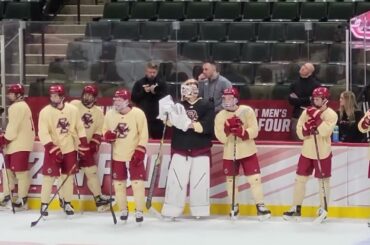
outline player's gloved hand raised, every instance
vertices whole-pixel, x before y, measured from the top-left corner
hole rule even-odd
[[[229,118],[226,120],[226,124],[228,124],[230,128],[237,128],[241,126],[243,124],[239,117],[238,117],[234,115],[233,117]]]
[[[317,130],[317,126],[315,120],[311,119],[304,123],[302,130],[302,134],[305,136],[313,135],[316,131]]]
[[[315,107],[311,106],[307,108],[306,111],[307,115],[311,118],[316,120],[316,119],[320,117],[322,113],[323,112]]]
[[[132,166],[136,166],[143,162],[145,156],[146,150],[146,148],[144,147],[139,145],[135,150],[133,155],[130,161],[130,165]]]
[[[9,143],[10,143],[10,141],[6,139],[4,134],[1,134],[0,137],[0,148],[2,148]]]
[[[90,141],[89,146],[91,147],[89,147],[92,154],[94,154],[99,151],[99,149],[101,142],[101,135],[96,134],[95,133]]]
[[[109,130],[104,134],[104,136],[105,140],[110,143],[116,142],[115,141],[117,137],[116,133]]]
[[[241,126],[237,127],[231,128],[231,133],[237,137],[242,138],[240,139],[245,140],[249,139],[249,135],[247,131]]]
[[[55,145],[51,142],[50,142],[44,146],[45,150],[45,153],[49,155],[50,159],[53,163],[61,163],[63,160],[63,156],[61,152],[59,147]]]

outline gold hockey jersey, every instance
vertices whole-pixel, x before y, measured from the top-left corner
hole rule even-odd
[[[32,151],[35,137],[35,131],[30,108],[27,103],[23,101],[18,101],[20,102],[15,102],[9,106],[8,111],[8,123],[5,132],[5,138],[11,142],[5,146],[4,152],[7,154],[11,154],[15,152],[22,151]]]
[[[100,135],[102,134],[102,130],[104,119],[104,115],[101,109],[95,105],[90,108],[88,108],[82,104],[83,103],[79,100],[74,100],[70,102],[71,104],[77,107],[79,114],[79,116],[84,126],[86,132],[86,136],[89,143],[94,134]]]
[[[44,145],[50,142],[58,146],[63,154],[69,153],[73,151],[77,150],[79,143],[79,138],[86,137],[85,129],[83,124],[79,116],[78,109],[74,106],[68,103],[65,103],[63,109],[60,110],[49,105],[45,106],[41,111],[39,115],[39,137],[42,144]]]
[[[258,137],[258,125],[256,116],[254,111],[251,107],[244,105],[239,105],[238,109],[234,113],[226,110],[222,110],[216,115],[215,120],[215,129],[214,127],[216,137],[220,142],[224,144],[223,159],[229,160],[233,160],[234,150],[234,141],[236,144],[236,159],[241,159],[256,154],[257,150],[254,139]],[[233,134],[226,136],[224,129],[224,125],[227,120],[235,115],[240,118],[243,123],[243,127],[248,133],[249,139],[243,141],[240,137],[236,137],[236,143],[235,138]]]
[[[136,107],[132,107],[132,109],[128,113],[124,115],[117,112],[116,110],[112,109],[107,112],[104,119],[103,130],[103,135],[109,130],[116,133],[117,137],[116,141],[113,144],[113,160],[120,161],[130,161],[133,154],[135,150],[138,145],[146,147],[148,140],[148,129],[146,116],[142,110]]]
[[[337,113],[330,108],[328,108],[322,112],[321,116],[322,122],[317,129],[319,135],[316,135],[318,144],[319,154],[320,159],[327,158],[331,153],[331,136],[338,119]],[[297,123],[296,132],[298,136],[303,142],[302,150],[301,154],[305,157],[311,159],[317,159],[315,144],[313,135],[303,136],[302,130],[304,123],[308,121],[309,117],[306,112],[306,110],[304,110],[299,118]]]

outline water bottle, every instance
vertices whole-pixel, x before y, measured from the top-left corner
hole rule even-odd
[[[339,128],[337,124],[334,128],[332,135],[332,141],[335,142],[339,142]]]

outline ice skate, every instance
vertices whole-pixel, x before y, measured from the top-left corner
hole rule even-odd
[[[140,211],[136,210],[135,215],[135,219],[138,224],[141,225],[144,219],[143,212],[144,211]]]
[[[239,212],[239,204],[235,204],[233,208],[232,209],[229,214],[230,218],[234,220],[238,218]]]
[[[326,220],[328,212],[323,208],[321,206],[317,211],[317,213],[318,217],[313,221],[316,225],[317,224],[321,223]]]
[[[283,219],[288,221],[292,220],[296,220],[297,221],[301,216],[301,206],[299,205],[295,206],[294,206],[288,211],[283,213]]]
[[[41,203],[40,212],[40,213],[43,217],[47,217],[48,215],[48,205],[45,203]]]
[[[269,219],[271,216],[271,211],[267,209],[264,203],[260,203],[256,205],[257,211],[257,215],[260,221],[263,221]]]
[[[0,210],[8,210],[12,208],[11,205],[11,199],[10,195],[6,195],[0,202]]]
[[[27,202],[28,198],[26,197],[22,197],[24,198],[18,198],[13,204],[13,205],[15,209],[15,210],[19,211],[23,211],[28,209],[28,204]]]
[[[94,198],[96,205],[98,213],[99,212],[104,212],[109,210],[110,208],[110,202],[113,200],[110,200],[100,195],[95,197]]]
[[[126,209],[124,210],[123,210],[120,216],[120,220],[123,220],[121,221],[127,222],[127,221],[129,214],[128,210]]]
[[[70,202],[64,202],[64,211],[67,216],[71,216],[74,215],[74,209]]]

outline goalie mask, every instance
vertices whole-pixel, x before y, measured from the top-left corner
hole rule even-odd
[[[113,99],[113,105],[116,111],[119,112],[120,112],[129,106],[131,97],[131,95],[129,91],[125,89],[118,89],[115,93]]]
[[[181,96],[182,100],[191,100],[197,98],[199,93],[198,84],[198,82],[194,79],[190,79],[181,84]]]
[[[319,87],[315,89],[314,89],[312,93],[312,97],[311,100],[312,105],[317,108],[321,108],[323,106],[328,103],[328,98],[329,100],[330,94],[328,88],[324,87]]]
[[[232,111],[236,110],[236,107],[238,103],[239,97],[239,93],[237,89],[232,87],[230,88],[228,88],[224,89],[222,97],[222,107],[226,110]]]

